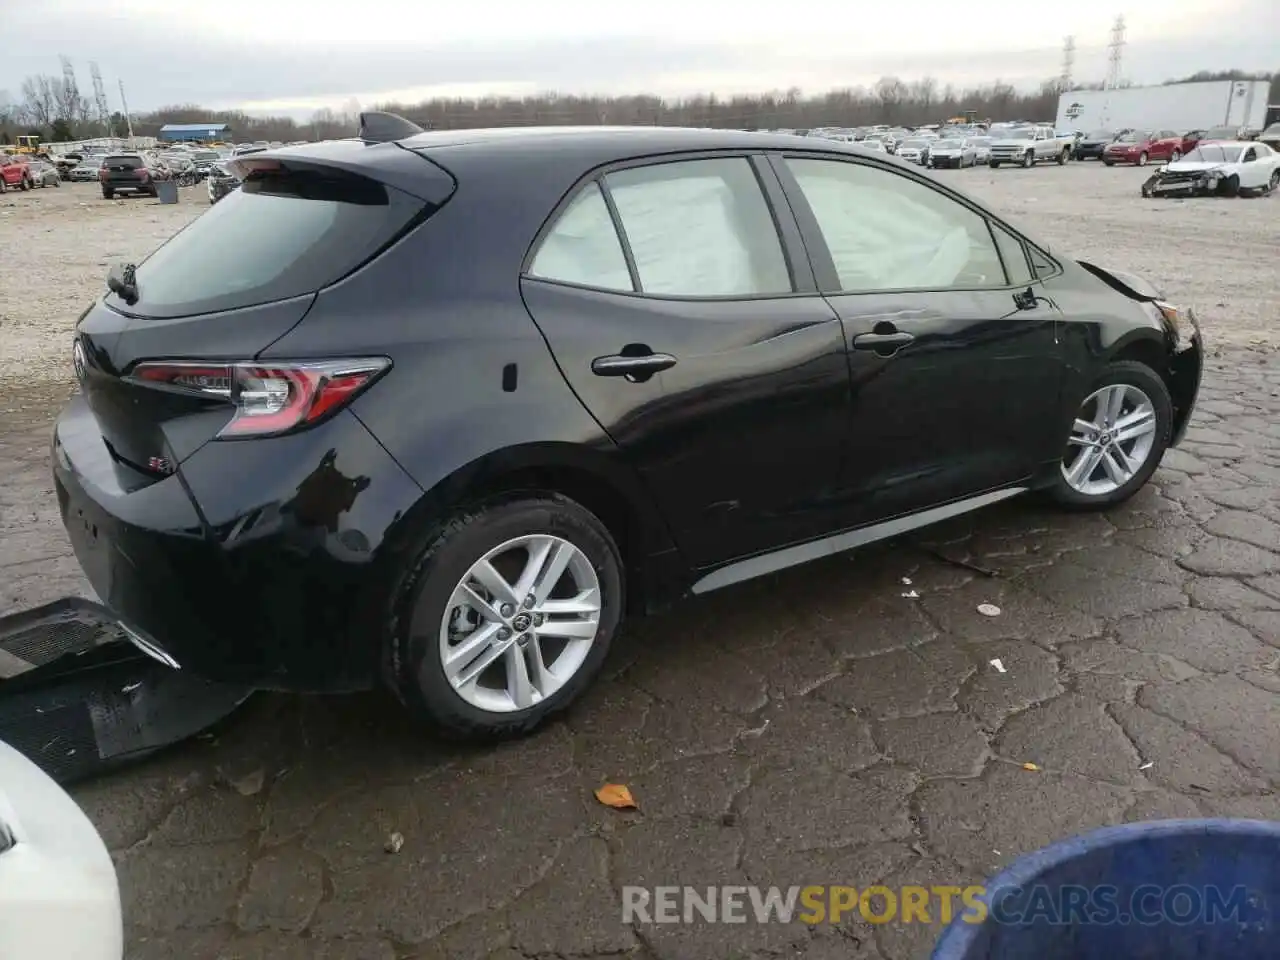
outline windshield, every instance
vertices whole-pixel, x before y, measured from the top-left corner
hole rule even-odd
[[[192,154],[192,158],[195,160],[204,161],[218,160],[218,154],[214,151],[197,151]]]
[[[1003,136],[1013,139],[1033,139],[1036,131],[1030,127],[1018,127],[1012,128],[1002,133]]]
[[[1136,131],[1124,134],[1119,138],[1118,142],[1123,143],[1139,143],[1144,142],[1150,139],[1150,134],[1144,132]]]
[[[422,201],[368,179],[321,168],[299,166],[295,168],[251,173],[239,187],[159,248],[136,268],[138,303],[126,309],[139,316],[174,317],[234,309],[310,294],[346,276],[398,237],[423,210]]]
[[[927,145],[928,141],[924,139],[917,138],[905,141],[902,146],[906,149],[917,149],[922,148]]]
[[[957,139],[941,139],[935,144],[935,148],[950,149],[959,148],[961,145],[961,141]]]
[[[1182,157],[1182,162],[1231,163],[1239,162],[1244,148],[1239,147],[1205,144],[1197,147]]]
[[[974,138],[971,142],[977,146],[989,146],[992,142],[993,138],[986,136]]]
[[[1088,134],[1085,139],[1093,141],[1108,141],[1113,139],[1115,135],[1113,132],[1102,130],[1097,130]]]

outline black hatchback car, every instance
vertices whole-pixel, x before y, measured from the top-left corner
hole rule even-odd
[[[1037,490],[1072,508],[1110,508],[1140,489],[1184,431],[1199,388],[1202,350],[1196,319],[1137,278],[1074,261],[1032,240],[971,199],[882,154],[810,138],[693,129],[601,128],[421,132],[394,117],[374,115],[361,138],[288,148],[236,159],[244,184],[136,266],[112,272],[109,292],[79,319],[73,349],[81,390],[59,418],[51,456],[61,510],[78,558],[99,595],[144,650],[180,669],[277,688],[338,692],[384,683],[422,715],[452,733],[489,736],[520,733],[573,700],[595,676],[622,618]]]

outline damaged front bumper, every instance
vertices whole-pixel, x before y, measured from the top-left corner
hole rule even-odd
[[[1156,172],[1142,186],[1141,193],[1144,198],[1163,197],[1186,197],[1230,195],[1232,181],[1220,173],[1209,171],[1192,173],[1170,173]]]
[[[1177,447],[1184,438],[1197,400],[1203,374],[1204,348],[1200,323],[1193,308],[1179,312],[1171,333],[1173,343],[1169,360],[1167,381],[1174,404],[1174,428],[1169,446]]]

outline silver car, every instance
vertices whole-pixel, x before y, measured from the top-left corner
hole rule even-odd
[[[71,170],[69,178],[72,182],[86,182],[99,180],[99,174],[104,157],[97,156],[92,158],[87,158]]]
[[[975,166],[977,154],[975,146],[967,139],[946,138],[938,141],[932,145],[928,162],[929,168],[954,167],[959,168]]]
[[[983,165],[989,163],[991,146],[993,142],[993,138],[988,136],[977,136],[969,139],[969,143],[973,145],[976,153],[976,164]]]
[[[936,142],[926,138],[914,137],[904,141],[898,148],[896,155],[901,159],[905,161],[923,165],[927,163],[932,143]]]

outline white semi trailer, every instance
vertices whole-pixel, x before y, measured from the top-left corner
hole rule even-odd
[[[1138,129],[1188,131],[1220,127],[1241,127],[1256,131],[1265,128],[1270,88],[1270,81],[1210,81],[1100,90],[1076,90],[1061,94],[1055,127],[1060,131],[1088,133],[1099,130]]]

